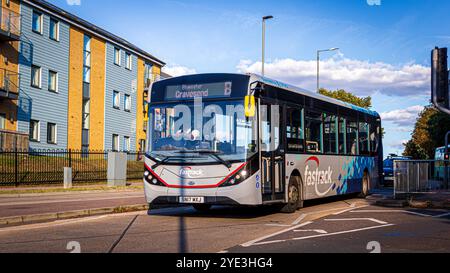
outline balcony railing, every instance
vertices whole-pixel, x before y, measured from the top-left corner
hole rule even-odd
[[[18,41],[20,40],[21,32],[21,15],[11,10],[2,7],[1,9],[0,16],[0,39],[4,41]]]
[[[17,99],[19,94],[19,83],[20,77],[18,73],[4,69],[0,69],[0,97],[4,97],[12,99]]]

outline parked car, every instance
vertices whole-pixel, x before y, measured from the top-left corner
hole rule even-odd
[[[395,155],[391,155],[386,159],[384,160],[383,165],[383,175],[384,177],[383,182],[383,186],[388,187],[392,187],[394,182],[394,161],[403,160],[411,160],[411,158],[409,157],[399,156]]]

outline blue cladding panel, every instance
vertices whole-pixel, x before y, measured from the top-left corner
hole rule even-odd
[[[112,135],[115,134],[119,135],[120,150],[124,149],[124,136],[130,137],[131,147],[136,147],[136,107],[137,85],[137,65],[138,61],[137,56],[132,55],[133,63],[131,71],[125,68],[125,51],[121,49],[121,66],[114,64],[114,45],[107,43],[106,50],[106,84],[105,107],[105,149],[109,150],[112,149]],[[113,91],[117,91],[120,92],[120,109],[113,108]],[[131,96],[131,112],[126,112],[124,109],[124,95],[127,94]]]
[[[29,146],[33,149],[63,149],[67,148],[67,117],[68,99],[69,51],[70,27],[63,22],[59,22],[59,41],[54,41],[49,38],[49,28],[50,18],[47,14],[43,13],[43,35],[32,32],[32,8],[22,2],[21,8],[22,14],[22,39],[20,47],[19,66],[19,70],[21,75],[20,86],[21,90],[20,94],[18,114],[18,128],[20,132],[29,132],[29,119],[38,120],[41,122],[40,134],[40,143],[31,142]],[[42,67],[41,89],[31,87],[31,64]],[[57,123],[57,145],[47,144],[47,122]],[[48,92],[48,78],[49,70],[58,72],[58,93]]]

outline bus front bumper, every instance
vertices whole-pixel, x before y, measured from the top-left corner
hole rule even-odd
[[[255,175],[239,185],[228,187],[222,187],[206,189],[183,189],[163,187],[151,185],[144,181],[145,195],[148,204],[180,204],[180,197],[203,197],[204,201],[204,204],[219,205],[262,205],[262,199],[261,190],[255,178],[257,175]]]

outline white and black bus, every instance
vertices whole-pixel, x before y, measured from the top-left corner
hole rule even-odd
[[[145,160],[144,184],[146,197],[149,204],[192,204],[197,210],[207,210],[213,205],[236,205],[255,206],[279,203],[285,212],[293,212],[303,206],[303,201],[307,200],[354,193],[369,194],[369,190],[382,179],[382,149],[380,116],[375,112],[323,96],[274,80],[252,74],[200,74],[172,78],[154,83],[151,89],[149,113],[148,140],[149,145]]]

